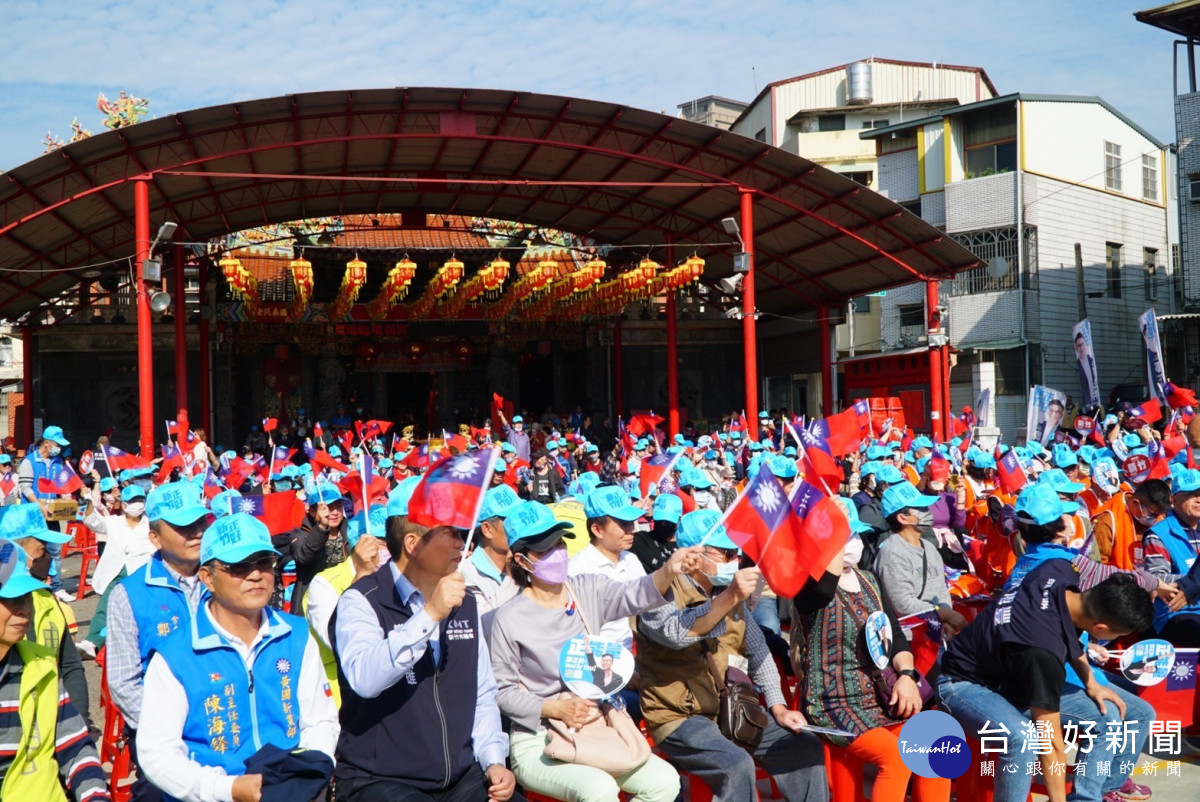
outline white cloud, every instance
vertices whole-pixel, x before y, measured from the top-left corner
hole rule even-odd
[[[677,104],[708,93],[749,100],[765,82],[870,56],[984,66],[1000,91],[1100,94],[1164,139],[1172,139],[1169,35],[1134,22],[1128,4],[1079,0],[941,3],[924,0],[902,3],[867,0],[828,2],[700,0],[678,3],[613,0],[592,4],[522,0],[465,3],[391,0],[322,1],[223,0],[171,3],[129,0],[107,4],[60,2],[20,5],[5,14],[6,48],[0,51],[0,165],[11,166],[38,155],[40,138],[49,127],[64,136],[73,115],[95,130],[102,129],[94,104],[97,91],[112,96],[122,88],[151,99],[151,111],[160,115],[195,107],[294,92],[404,85],[509,88],[596,98],[674,113]]]

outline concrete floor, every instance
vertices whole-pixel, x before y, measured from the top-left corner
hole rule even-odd
[[[1196,739],[1197,749],[1184,744],[1182,754],[1177,756],[1142,754],[1135,776],[1138,782],[1153,788],[1153,799],[1160,802],[1187,802],[1200,799],[1200,739]],[[101,673],[94,662],[85,661],[90,697],[91,720],[99,727],[103,725],[103,716],[99,705]],[[79,625],[77,640],[85,637],[98,600],[94,593],[71,605]],[[76,590],[80,559],[76,554],[63,561],[64,586],[73,594]],[[1180,760],[1179,775],[1168,775],[1168,763],[1172,760]],[[771,788],[764,782],[760,790],[760,797],[764,800],[770,799]],[[957,802],[976,802],[964,796],[955,794]],[[1035,795],[1035,799],[1045,799],[1044,796]]]

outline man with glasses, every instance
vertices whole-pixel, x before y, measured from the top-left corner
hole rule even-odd
[[[200,563],[201,537],[209,521],[209,510],[201,503],[199,486],[187,481],[177,481],[154,488],[146,499],[146,516],[149,520],[149,539],[156,550],[150,559],[111,591],[107,611],[107,678],[113,702],[125,718],[133,763],[137,762],[135,737],[143,707],[143,680],[152,651],[171,633],[187,627],[203,594],[203,587],[197,576]],[[137,801],[162,799],[161,792],[140,776],[133,786],[133,798]]]
[[[316,750],[302,758],[329,778],[338,731],[337,713],[315,641],[311,638],[305,620],[268,607],[273,588],[275,563],[278,557],[266,525],[244,512],[221,517],[205,531],[200,541],[198,577],[209,593],[188,624],[163,641],[150,661],[145,680],[145,706],[155,714],[143,720],[137,739],[146,777],[172,798],[188,802],[260,800],[264,775],[248,768],[262,760],[258,750],[266,745],[286,751]]]
[[[682,516],[676,536],[678,548],[701,546],[700,569],[678,576],[672,584],[673,601],[641,614],[637,620],[637,663],[640,674],[642,710],[654,742],[673,765],[703,780],[712,790],[715,801],[755,799],[756,760],[774,779],[785,800],[819,802],[828,798],[822,745],[817,736],[797,731],[806,721],[801,713],[787,708],[781,689],[779,674],[762,632],[745,605],[758,586],[759,568],[739,569],[739,549],[719,523],[720,514],[713,510],[700,510]],[[771,715],[759,746],[751,754],[724,736],[717,725],[720,686],[708,665],[712,659],[716,670],[739,669],[761,689]]]

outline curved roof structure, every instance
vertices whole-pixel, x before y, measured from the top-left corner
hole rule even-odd
[[[199,241],[264,224],[351,213],[421,212],[490,217],[561,229],[608,244],[641,249],[669,241],[679,244],[679,259],[696,249],[708,259],[707,278],[728,274],[737,243],[722,227],[721,218],[739,216],[739,193],[752,193],[760,309],[777,312],[829,304],[924,277],[942,277],[978,264],[976,258],[937,229],[872,191],[798,156],[725,131],[613,103],[513,91],[443,88],[397,88],[298,94],[210,107],[170,115],[73,143],[0,175],[0,317],[14,321],[79,283],[83,266],[134,254],[133,180],[151,181],[151,222],[177,221],[184,241]]]

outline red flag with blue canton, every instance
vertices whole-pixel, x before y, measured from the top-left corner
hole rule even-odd
[[[1135,418],[1139,418],[1150,424],[1159,421],[1162,417],[1160,400],[1155,399],[1151,399],[1132,409],[1128,412],[1128,417]]]
[[[449,526],[470,531],[477,522],[477,515],[494,469],[495,453],[494,449],[479,449],[445,458],[436,463],[424,474],[414,490],[409,502],[408,519],[423,526]]]
[[[162,445],[161,450],[162,460],[158,471],[156,475],[156,483],[161,484],[166,482],[174,468],[184,468],[184,459],[181,451],[178,447],[170,445]]]
[[[808,578],[819,579],[836,554],[844,548],[851,535],[849,523],[843,510],[831,495],[825,493],[806,481],[802,481],[792,497],[789,512],[794,521],[793,525],[798,531],[792,555],[789,559],[789,569],[799,581],[794,591],[788,591],[789,597],[798,592]]]
[[[266,494],[245,495],[235,503],[238,512],[247,513],[263,522],[272,535],[283,534],[300,526],[305,516],[305,508],[293,490]]]
[[[68,495],[83,487],[82,482],[71,466],[63,461],[51,476],[37,478],[37,492],[45,494],[51,494]]]
[[[664,419],[651,412],[648,414],[636,414],[631,416],[628,428],[635,436],[645,436],[653,433],[658,423],[662,422]]]
[[[859,448],[864,433],[861,427],[862,417],[857,404],[844,411],[813,422],[809,428],[825,441],[827,449],[831,456],[837,457],[852,453]]]
[[[664,451],[642,461],[639,473],[639,488],[641,492],[642,498],[648,498],[651,486],[658,486],[662,492],[662,483],[683,452],[679,451],[673,454]],[[672,481],[668,492],[676,492]]]
[[[1163,387],[1165,397],[1170,408],[1195,407],[1200,406],[1194,391],[1188,388],[1179,387],[1170,382],[1166,382]]]
[[[273,431],[277,428],[278,422],[276,418],[264,418],[262,421],[262,428],[264,433]]]
[[[110,446],[101,446],[101,452],[111,471],[116,472],[128,469],[148,467],[151,463],[137,455],[130,454],[118,448]]]
[[[1001,490],[1006,493],[1015,494],[1027,483],[1027,477],[1021,465],[1015,450],[1010,448],[1003,456],[998,454],[999,448],[997,445],[996,463],[997,467],[997,477]]]
[[[804,449],[804,478],[816,484],[824,483],[832,488],[836,488],[844,479],[844,473],[841,467],[833,457],[830,452],[828,444],[812,429],[805,429],[800,434]]]

